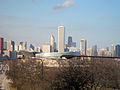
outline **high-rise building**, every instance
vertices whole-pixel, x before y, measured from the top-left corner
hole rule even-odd
[[[109,51],[109,47],[106,47],[106,50]]]
[[[20,46],[21,44],[20,48],[21,47],[20,49],[23,50],[27,50],[27,42],[23,41],[25,42],[20,42]]]
[[[51,51],[51,45],[49,44],[43,44],[42,49],[43,53],[50,53]]]
[[[86,55],[87,47],[87,41],[85,39],[81,39],[80,42],[80,49],[81,55]]]
[[[115,48],[115,55],[116,57],[120,57],[120,45],[116,45]]]
[[[97,45],[93,45],[92,48],[92,56],[97,56]]]
[[[4,47],[3,45],[4,50],[7,50],[7,42],[4,42]]]
[[[106,49],[103,48],[103,49],[98,50],[98,56],[106,56]]]
[[[15,51],[18,52],[19,50],[19,46],[17,45],[15,45]]]
[[[98,56],[104,56],[111,57],[111,52],[107,51],[107,49],[103,48],[99,50],[98,51]]]
[[[76,42],[72,42],[72,47],[76,47]]]
[[[65,30],[64,26],[59,26],[58,29],[58,52],[64,52],[65,42]]]
[[[30,47],[33,51],[34,50],[34,46],[31,44],[30,43]]]
[[[15,50],[15,42],[11,40],[7,41],[7,50],[4,50],[4,56],[10,57],[8,58],[10,59],[16,59],[17,57],[17,52]]]
[[[22,45],[20,43],[19,47],[19,51],[23,50],[22,49]]]
[[[15,43],[14,41],[10,40],[8,41],[7,42],[7,50],[12,51],[14,51]]]
[[[55,41],[54,44],[54,51],[57,52],[57,46]]]
[[[114,56],[114,45],[112,43],[111,48],[111,52],[113,58]]]
[[[76,42],[73,42],[72,37],[73,36],[69,36],[68,38],[68,42],[67,47],[76,47]]]
[[[87,49],[88,53],[87,55],[90,56],[92,56],[92,50],[93,52],[92,48],[89,48]]]
[[[3,54],[3,47],[4,39],[0,37],[0,54]]]
[[[55,39],[53,35],[51,35],[50,38],[50,43],[52,52],[54,52],[56,48],[55,43]]]
[[[27,50],[27,42],[23,42],[23,50]]]
[[[70,35],[68,38],[68,47],[72,47],[72,37]]]

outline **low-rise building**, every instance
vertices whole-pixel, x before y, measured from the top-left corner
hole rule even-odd
[[[49,44],[43,44],[42,48],[42,52],[45,53],[50,53],[51,51],[51,45]]]

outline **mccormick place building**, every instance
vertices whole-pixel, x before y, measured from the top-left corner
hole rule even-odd
[[[43,49],[43,53],[36,54],[36,57],[39,58],[54,59],[69,59],[73,57],[80,56],[80,52],[64,52],[65,42],[65,30],[64,26],[59,26],[58,29],[58,52],[51,52],[54,50],[50,51],[51,49],[50,50],[51,46],[50,48],[51,45],[53,48],[54,44],[53,46],[54,40],[53,36],[51,36],[51,41],[49,45],[45,45],[45,47]]]

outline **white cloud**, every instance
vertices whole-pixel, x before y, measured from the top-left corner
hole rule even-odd
[[[61,9],[67,8],[71,6],[74,6],[75,4],[74,0],[67,0],[62,4],[57,4],[57,5],[53,7],[52,11],[54,12]]]

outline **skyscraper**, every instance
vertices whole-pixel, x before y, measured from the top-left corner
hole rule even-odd
[[[115,48],[115,55],[116,57],[120,57],[120,45],[116,45]]]
[[[51,34],[50,39],[51,51],[52,52],[54,52],[55,48],[55,39],[53,35],[52,36]]]
[[[30,45],[30,50],[31,48],[34,52],[34,47],[31,43]]]
[[[14,41],[10,40],[8,41],[7,42],[7,50],[12,51],[14,51],[15,43]]]
[[[86,55],[87,47],[87,41],[85,39],[81,39],[80,42],[80,49],[81,55]]]
[[[19,47],[19,51],[23,50],[22,49],[22,45],[20,43]]]
[[[106,47],[106,50],[109,51],[109,47]]]
[[[89,48],[87,49],[88,53],[87,55],[90,56],[92,56],[92,48]]]
[[[64,52],[65,39],[65,30],[64,26],[59,26],[58,29],[58,52]]]
[[[72,47],[72,37],[70,35],[68,38],[68,47]]]
[[[68,42],[67,47],[76,47],[76,42],[73,42],[72,37],[73,36],[69,36],[68,38]]]
[[[97,45],[93,45],[92,48],[92,56],[97,56]]]
[[[4,39],[0,37],[0,54],[3,54],[3,47]]]
[[[3,50],[7,50],[7,42],[4,42],[3,48],[5,49]]]
[[[112,43],[111,48],[111,52],[113,58],[114,56],[114,45]]]
[[[15,42],[11,40],[10,40],[8,41],[7,42],[7,50],[4,51],[4,55],[6,55],[11,59],[16,59],[17,57],[17,52],[15,50]]]
[[[27,42],[23,41],[25,42],[20,42],[20,50],[27,50]]]
[[[27,50],[27,42],[24,41],[23,44],[23,50]]]
[[[19,46],[17,45],[15,45],[15,51],[18,52],[19,50]]]

